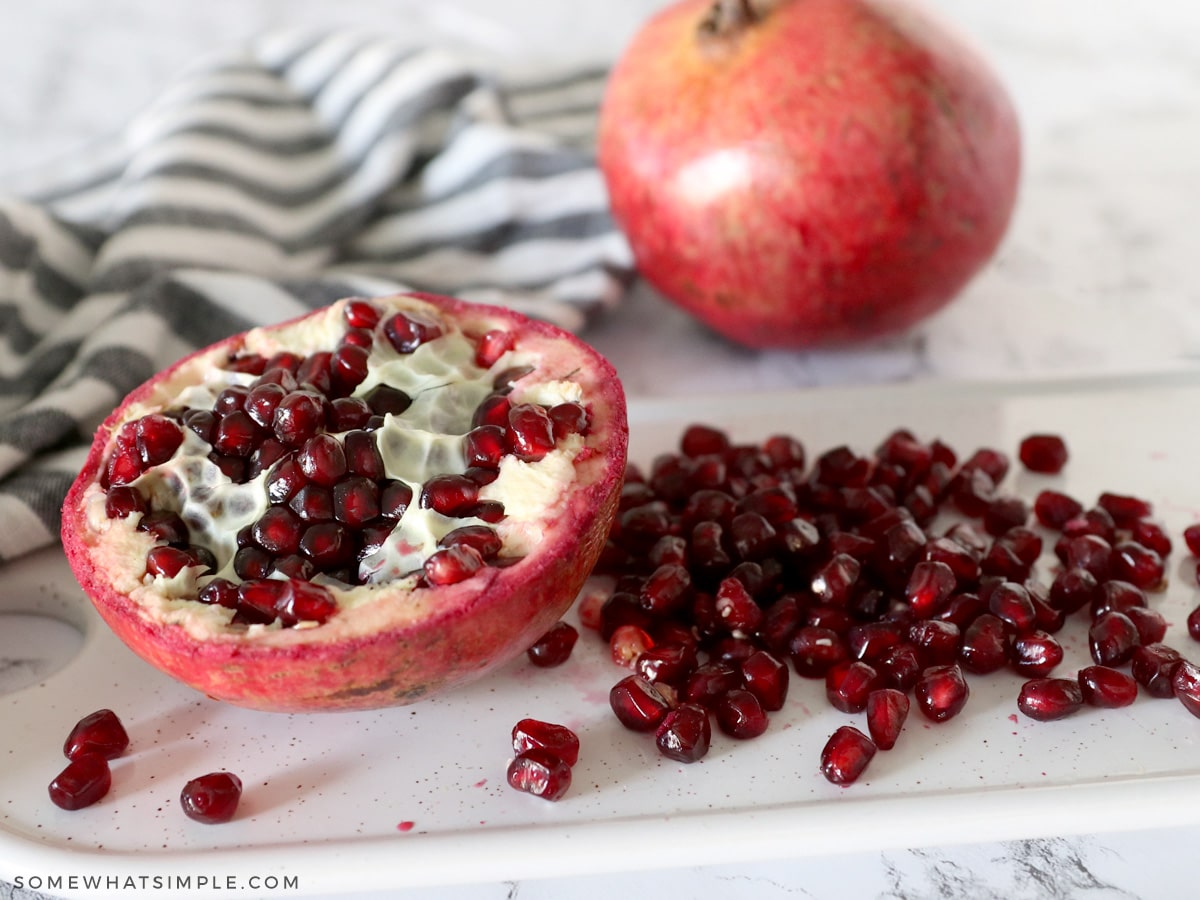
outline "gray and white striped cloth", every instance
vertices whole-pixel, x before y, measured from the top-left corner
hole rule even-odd
[[[172,85],[120,135],[77,159],[21,181],[19,198],[0,198],[0,562],[57,540],[61,502],[98,424],[129,390],[188,351],[255,324],[282,320],[345,295],[384,295],[407,287],[507,305],[578,331],[600,310],[616,306],[632,274],[629,248],[609,217],[604,187],[592,154],[593,132],[606,72],[597,68],[521,81],[500,76],[445,48],[411,47],[378,36],[341,32],[319,35],[273,34],[204,65]]]

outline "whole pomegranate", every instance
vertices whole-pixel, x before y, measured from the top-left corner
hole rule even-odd
[[[588,346],[557,328],[508,311],[424,295],[342,301],[297,320],[240,334],[188,357],[135,390],[100,428],[81,473],[65,499],[62,530],[66,554],[81,585],[114,632],[148,662],[213,697],[252,708],[292,711],[400,705],[480,676],[527,650],[569,607],[600,553],[615,513],[626,456],[627,431],[623,392],[612,368]]]
[[[718,332],[747,346],[792,348],[857,341],[904,329],[948,303],[993,253],[1007,226],[1017,191],[1020,152],[1018,123],[1005,90],[977,55],[936,20],[903,0],[685,0],[662,11],[644,26],[613,70],[600,117],[599,156],[615,216],[629,239],[640,272],[657,290]]]

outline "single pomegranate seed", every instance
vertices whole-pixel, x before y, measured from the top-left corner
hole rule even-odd
[[[1106,492],[1101,494],[1097,501],[1097,506],[1109,513],[1118,527],[1129,527],[1135,520],[1147,518],[1153,513],[1152,505],[1147,501],[1137,497]]]
[[[1161,613],[1144,607],[1137,606],[1124,610],[1125,615],[1133,621],[1138,633],[1138,638],[1141,645],[1157,644],[1164,639],[1168,625],[1166,620]]]
[[[348,301],[343,308],[343,315],[346,322],[351,328],[373,329],[379,322],[379,310],[367,300],[354,299]]]
[[[235,356],[229,359],[224,366],[227,370],[254,375],[260,375],[265,369],[266,359],[259,354],[249,353]]]
[[[287,506],[303,521],[308,523],[330,521],[334,518],[333,492],[328,488],[313,484],[304,484],[292,497]]]
[[[225,417],[235,412],[244,410],[245,403],[251,389],[244,385],[232,385],[219,392],[214,401],[213,410],[218,417]]]
[[[715,611],[724,629],[733,634],[752,634],[762,622],[762,611],[739,579],[731,577],[721,581],[715,596]]]
[[[1185,528],[1183,532],[1184,541],[1190,552],[1193,556],[1200,556],[1200,523],[1196,523]]]
[[[1037,496],[1034,503],[1034,513],[1040,523],[1046,527],[1055,530],[1060,530],[1069,521],[1083,514],[1083,506],[1075,499],[1065,494],[1051,490],[1043,490]]]
[[[1052,434],[1034,434],[1022,439],[1019,448],[1019,459],[1026,468],[1036,473],[1056,474],[1061,471],[1068,459],[1068,451],[1065,443],[1060,436]]]
[[[183,434],[178,424],[162,414],[150,414],[137,420],[135,432],[136,436],[136,445],[143,464],[146,468],[164,463],[172,457],[183,441]]]
[[[650,682],[638,675],[629,675],[617,682],[610,691],[610,705],[619,721],[628,729],[636,731],[654,731],[662,722],[670,707],[660,692]]]
[[[570,401],[557,404],[547,411],[552,424],[554,437],[557,442],[572,434],[587,434],[590,423],[590,417],[585,407],[578,403]]]
[[[322,570],[327,571],[346,565],[354,559],[356,551],[355,540],[343,525],[333,522],[318,522],[305,528],[300,538],[298,549],[301,554]]]
[[[515,336],[508,330],[495,329],[485,333],[480,337],[476,346],[475,362],[478,367],[485,369],[490,369],[497,363],[504,354],[512,350],[515,346]]]
[[[743,685],[757,698],[763,710],[774,711],[782,708],[787,695],[789,683],[789,672],[785,663],[768,651],[759,649],[753,652],[739,663]]]
[[[764,733],[768,725],[768,717],[757,697],[751,692],[745,689],[734,689],[719,697],[713,706],[713,713],[722,732],[738,740],[752,739]]]
[[[258,547],[242,547],[236,553],[234,559],[234,570],[239,578],[253,580],[266,578],[270,571],[273,560],[272,555]]]
[[[684,703],[666,713],[661,723],[656,729],[655,741],[660,753],[668,758],[684,763],[692,763],[704,757],[709,750],[711,739],[711,727],[708,710],[702,706],[692,703]]]
[[[1200,606],[1196,606],[1190,611],[1187,617],[1186,622],[1189,635],[1194,640],[1200,641]]]
[[[262,440],[265,433],[244,410],[235,410],[221,418],[217,424],[213,440],[213,446],[216,451],[224,455],[241,458],[249,456]]]
[[[1109,578],[1112,554],[1111,544],[1103,537],[1093,534],[1082,534],[1072,537],[1064,536],[1063,561],[1066,568],[1083,568],[1099,581]]]
[[[389,480],[382,484],[380,495],[380,515],[388,519],[400,519],[412,501],[413,493],[412,489],[407,483],[396,480]]]
[[[137,526],[137,530],[145,532],[153,536],[157,541],[168,544],[181,545],[189,542],[189,535],[187,527],[180,516],[176,513],[164,510],[154,510],[142,517]]]
[[[570,656],[579,636],[577,629],[568,623],[560,620],[527,649],[527,656],[535,666],[546,668],[562,665]]]
[[[916,648],[909,644],[899,644],[886,653],[878,662],[876,667],[882,678],[885,685],[907,692],[914,687],[923,669],[923,664]]]
[[[252,527],[252,536],[257,545],[273,555],[284,555],[296,553],[299,549],[301,536],[303,532],[303,524],[299,517],[287,506],[276,505],[268,508]]]
[[[406,392],[386,384],[379,384],[370,390],[363,398],[372,412],[377,415],[382,416],[390,415],[398,416],[404,413],[412,404],[412,399]]]
[[[218,824],[230,821],[236,813],[242,792],[242,784],[239,778],[231,773],[223,771],[208,774],[188,781],[181,791],[180,804],[185,814],[191,819],[206,824]]]
[[[958,714],[965,704],[969,696],[969,689],[960,667],[956,664],[930,667],[922,672],[915,686],[915,694],[919,708],[926,717],[935,722],[942,722]]]
[[[956,478],[952,492],[952,499],[956,507],[966,516],[975,517],[982,517],[995,496],[995,484],[992,478],[982,469],[963,470]]]
[[[731,447],[728,434],[721,430],[701,424],[692,424],[685,429],[680,441],[681,452],[688,457],[697,457],[712,454],[722,454]]]
[[[788,649],[789,655],[798,674],[805,677],[824,677],[825,673],[835,664],[849,657],[849,652],[845,642],[837,632],[825,627],[808,625],[798,629],[789,641]]]
[[[1065,569],[1057,575],[1051,585],[1048,598],[1051,605],[1067,614],[1072,613],[1094,602],[1099,590],[1099,585],[1095,577],[1084,568]]]
[[[108,709],[101,709],[80,719],[72,729],[64,744],[63,752],[66,757],[72,759],[88,754],[95,754],[107,760],[111,760],[123,754],[130,744],[127,732],[114,712]]]
[[[136,513],[143,515],[149,511],[149,503],[136,488],[128,485],[116,485],[109,489],[105,498],[105,513],[108,518],[125,518]]]
[[[471,577],[486,565],[479,552],[469,545],[456,545],[436,551],[427,558],[424,564],[424,578],[430,585],[446,585],[458,583]]]
[[[273,383],[264,383],[252,388],[246,398],[244,410],[254,423],[264,429],[272,429],[276,410],[288,392],[281,385]]]
[[[1093,620],[1088,633],[1089,647],[1092,658],[1097,664],[1109,666],[1119,665],[1129,661],[1139,640],[1137,628],[1125,614],[1110,610]]]
[[[1130,705],[1138,698],[1138,683],[1129,675],[1107,666],[1094,665],[1080,669],[1077,675],[1084,704],[1100,708],[1118,708]]]
[[[385,467],[374,434],[361,430],[352,430],[345,434],[343,440],[343,451],[345,455],[347,470],[350,474],[376,480],[386,477]]]
[[[194,558],[185,550],[167,546],[157,546],[148,551],[146,559],[147,573],[153,576],[160,576],[166,578],[173,578],[186,568],[195,564]]]
[[[1040,721],[1059,719],[1072,714],[1082,707],[1084,701],[1080,684],[1077,679],[1055,678],[1036,678],[1022,684],[1017,703],[1018,709],[1025,715]]]
[[[1129,581],[1141,588],[1152,589],[1158,586],[1164,581],[1165,567],[1162,557],[1155,551],[1133,541],[1121,541],[1113,545],[1110,566],[1110,577]]]
[[[366,379],[368,372],[369,348],[350,344],[343,344],[333,352],[328,364],[329,377],[332,381],[334,389],[343,394],[348,394]]]
[[[962,633],[958,626],[951,621],[934,620],[916,620],[909,625],[906,634],[908,642],[915,647],[922,661],[923,666],[950,664],[958,659],[962,645]]]
[[[695,645],[660,638],[659,642],[639,655],[634,665],[636,673],[654,685],[665,684],[680,687],[684,685],[691,674],[698,667],[698,658]]]
[[[570,767],[576,764],[580,749],[579,737],[568,727],[531,718],[524,718],[515,725],[512,731],[512,745],[515,753],[522,754],[535,749],[546,751],[556,757]]]
[[[1030,632],[1036,625],[1036,612],[1027,589],[1020,584],[1006,581],[997,586],[991,593],[988,599],[988,610],[1006,623],[1018,634]]]
[[[743,687],[739,668],[732,664],[720,661],[710,661],[696,667],[689,675],[684,686],[682,694],[684,700],[711,707],[723,693]]]
[[[323,398],[313,392],[297,390],[286,395],[279,403],[275,410],[272,421],[272,430],[279,441],[290,447],[298,447],[314,436],[324,424],[326,417]]]
[[[343,445],[338,439],[327,433],[322,433],[309,438],[302,446],[296,456],[297,462],[303,474],[308,480],[324,486],[331,487],[348,473],[348,464]]]
[[[305,358],[300,354],[290,351],[278,351],[266,360],[265,370],[269,371],[273,369],[282,369],[294,374]]]
[[[479,486],[465,476],[449,474],[435,476],[426,482],[421,493],[420,504],[422,508],[430,508],[446,516],[459,517],[468,514],[478,499]]]
[[[812,577],[811,590],[818,602],[845,606],[861,572],[861,567],[858,560],[847,554],[837,554]]]
[[[644,629],[632,624],[617,626],[609,640],[611,657],[614,663],[626,668],[633,668],[641,655],[653,646],[653,639]]]
[[[1173,547],[1172,541],[1162,525],[1147,519],[1139,519],[1130,525],[1130,536],[1133,541],[1154,551],[1164,558],[1171,554]]]
[[[532,404],[519,404],[509,409],[507,439],[510,452],[520,460],[531,462],[540,460],[555,448],[553,424],[546,410],[542,407]]]
[[[338,397],[331,401],[328,414],[329,429],[333,432],[346,432],[365,428],[372,414],[370,407],[359,397]]]
[[[894,747],[910,709],[910,700],[905,692],[895,688],[881,688],[871,692],[867,698],[866,711],[868,730],[873,741],[879,750],[888,750]]]
[[[491,470],[498,469],[501,461],[506,452],[506,431],[497,425],[484,425],[473,429],[464,438],[464,453],[468,466],[479,467]]]
[[[72,758],[65,768],[50,782],[48,789],[51,801],[57,806],[65,810],[76,810],[92,805],[102,798],[111,789],[111,772],[105,757],[97,753],[82,753]]]
[[[831,666],[825,677],[826,698],[830,704],[841,711],[851,713],[861,712],[866,706],[868,695],[874,690],[882,686],[882,680],[875,668],[860,660],[844,660]]]
[[[1173,695],[1173,678],[1175,671],[1182,662],[1182,656],[1177,650],[1161,643],[1135,647],[1131,655],[1131,675],[1152,697],[1165,698]]]
[[[334,518],[352,528],[358,528],[377,518],[381,513],[379,488],[375,480],[362,476],[348,476],[334,485],[332,491],[332,502]]]
[[[955,590],[958,580],[950,566],[942,562],[924,561],[917,563],[914,567],[905,592],[905,598],[911,607],[914,615],[921,617],[927,617],[935,613]]]
[[[851,657],[873,663],[882,657],[889,651],[904,640],[905,630],[901,622],[893,621],[868,621],[851,626],[846,633],[846,644]]]
[[[1028,677],[1046,677],[1063,660],[1064,652],[1060,643],[1052,636],[1044,632],[1035,630],[1029,633],[1015,637],[1010,646],[1011,667],[1018,673]]]
[[[1200,717],[1200,667],[1185,659],[1175,670],[1172,679],[1174,693],[1186,709],[1195,716]]]
[[[833,784],[848,785],[855,782],[862,774],[877,751],[877,746],[869,737],[853,726],[845,725],[838,728],[831,736],[823,748],[820,757],[820,769],[825,778]]]
[[[383,333],[391,345],[398,353],[407,354],[414,352],[419,346],[441,336],[444,331],[440,323],[429,317],[416,312],[403,312],[393,315],[383,323]]]

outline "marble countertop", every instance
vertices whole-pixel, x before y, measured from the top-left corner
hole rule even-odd
[[[716,340],[643,287],[585,336],[616,364],[631,397],[728,393],[788,387],[915,381],[1013,380],[1173,371],[1200,372],[1200,232],[1194,223],[1200,191],[1200,60],[1196,53],[1200,7],[1180,0],[1146,3],[938,0],[934,5],[981,46],[1009,85],[1023,124],[1025,162],[1020,200],[1010,232],[993,262],[950,307],[912,332],[871,347],[807,353],[751,353]],[[205,4],[151,3],[146,0],[43,0],[4,8],[0,38],[0,184],[18,182],[21,169],[73,153],[121,126],[185,63],[273,26],[355,23],[423,40],[463,43],[503,57],[606,60],[613,57],[645,16],[662,4],[645,0],[584,0],[570,5],[543,0],[456,0],[425,4],[400,0],[209,0]],[[1180,860],[1200,839],[1200,827],[876,852],[847,847],[843,856],[561,880],[482,885],[418,892],[433,898],[588,898],[629,893],[762,898],[1091,897],[1170,898],[1194,894]],[[29,896],[0,883],[0,898]]]

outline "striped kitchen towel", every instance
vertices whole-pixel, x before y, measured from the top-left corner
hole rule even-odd
[[[198,68],[171,86],[116,138],[78,158],[21,179],[18,197],[0,199],[0,562],[57,540],[60,504],[98,424],[129,390],[188,351],[255,324],[283,320],[345,295],[382,295],[409,288],[506,305],[578,331],[597,313],[618,303],[631,274],[631,254],[607,212],[606,194],[592,155],[594,125],[606,73],[599,68],[520,80],[504,77],[446,49],[408,46],[377,35],[339,32],[315,36],[273,34]]]

